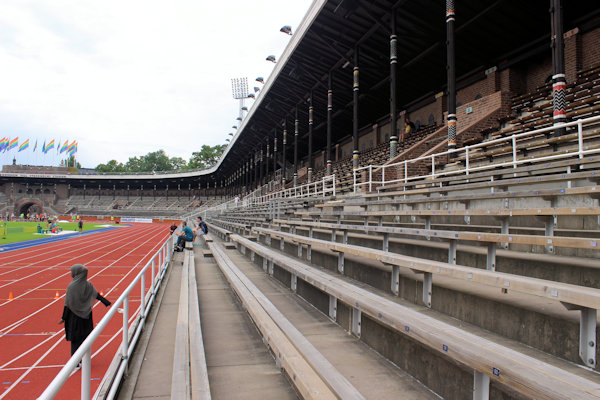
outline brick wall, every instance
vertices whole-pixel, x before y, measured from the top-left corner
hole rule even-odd
[[[582,67],[582,61],[581,34],[579,34],[579,30],[577,28],[565,33],[564,43],[565,65],[566,83],[571,83],[577,81],[577,73]]]
[[[544,84],[547,77],[552,75],[552,66],[551,53],[552,52],[548,51],[541,55],[540,55],[537,62],[529,64],[525,69],[526,83],[525,92],[532,92],[538,87]]]
[[[500,75],[500,84],[499,91],[513,95],[523,94],[526,90],[526,81],[525,76],[520,70],[510,67],[496,73]]]
[[[587,69],[600,63],[600,27],[592,31],[584,33],[581,38],[582,56],[582,68]]]
[[[486,78],[458,91],[457,94],[457,104],[465,104],[475,100],[476,97],[484,97],[494,93],[499,89],[499,82],[497,82],[498,77],[497,76],[497,72],[491,72]]]
[[[371,148],[375,146],[376,144],[376,132],[375,130],[371,130],[371,131],[359,137],[359,151],[362,152]]]
[[[440,124],[443,117],[443,113],[445,110],[443,106],[445,102],[443,100],[443,96],[438,96],[434,102],[414,111],[409,112],[410,117],[413,122],[420,121],[422,125],[429,125],[430,116],[433,116],[434,122]]]

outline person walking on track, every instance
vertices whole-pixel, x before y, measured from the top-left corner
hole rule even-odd
[[[93,329],[92,308],[95,300],[100,300],[107,308],[112,303],[106,299],[97,292],[92,283],[87,280],[88,270],[86,267],[80,264],[76,264],[71,267],[72,280],[67,289],[65,299],[65,303],[62,317],[58,324],[64,323],[66,340],[71,342],[71,355],[73,355]]]

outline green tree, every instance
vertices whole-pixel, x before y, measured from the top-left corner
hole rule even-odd
[[[129,159],[125,166],[128,172],[140,172],[163,171],[170,171],[174,169],[169,158],[162,149],[157,151],[149,153],[144,156],[128,158]]]
[[[112,159],[105,164],[99,164],[95,169],[99,172],[143,172],[183,170],[201,168],[208,168],[216,163],[227,145],[220,145],[212,146],[203,145],[199,152],[193,152],[189,162],[180,157],[169,157],[163,149],[140,156],[130,157],[128,161],[124,164]]]
[[[78,162],[76,160],[73,154],[68,159],[64,160],[64,163],[66,167],[79,168],[81,168],[81,164]]]
[[[113,159],[109,161],[105,164],[99,164],[95,169],[96,171],[101,172],[107,173],[108,172],[125,172],[125,166],[121,163]]]
[[[183,170],[187,169],[187,161],[183,159],[180,157],[173,157],[170,159],[170,163],[172,167],[172,169],[177,170]]]
[[[216,163],[226,147],[226,145],[217,145],[213,146],[203,145],[199,152],[193,152],[188,165],[189,169],[204,168],[208,168]]]

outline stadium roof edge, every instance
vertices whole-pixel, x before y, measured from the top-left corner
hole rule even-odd
[[[301,21],[296,31],[288,43],[275,67],[265,82],[265,84],[251,108],[249,112],[224,152],[216,165],[215,172],[219,168],[238,138],[242,133],[253,115],[277,78],[286,65],[294,51],[300,43],[315,20],[319,13],[325,5],[328,0],[314,0],[312,4]]]
[[[17,173],[0,172],[0,177],[13,178],[34,178],[86,180],[155,180],[190,178],[204,176],[217,172],[233,146],[246,127],[247,122],[258,108],[264,96],[263,93],[267,93],[285,66],[291,56],[328,0],[314,0],[288,43],[275,67],[267,79],[263,88],[240,127],[223,153],[216,164],[209,168],[201,171],[195,171],[175,173],[143,174],[88,174],[84,175],[80,174],[39,174]]]

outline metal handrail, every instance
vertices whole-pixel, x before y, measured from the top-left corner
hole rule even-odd
[[[262,194],[264,189],[268,188],[268,184],[258,188],[249,194],[239,199],[236,205],[235,198],[215,206],[202,209],[192,213],[186,214],[184,218],[188,218],[201,215],[205,218],[210,213],[222,213],[229,209],[238,208],[245,208],[257,204],[261,204],[268,203],[275,200],[301,198],[320,195],[324,197],[328,195],[335,196],[337,192],[337,182],[335,174],[325,176],[320,180],[266,194]]]
[[[172,257],[174,244],[174,235],[171,235],[146,264],[117,300],[112,305],[110,309],[52,381],[37,399],[44,400],[49,400],[54,398],[81,360],[81,399],[89,400],[91,387],[91,351],[92,345],[100,335],[109,322],[118,311],[122,309],[123,321],[123,338],[120,348],[121,359],[106,399],[113,399],[128,365],[128,361],[139,338],[146,319]],[[141,284],[141,302],[137,311],[139,320],[133,333],[129,336],[129,296],[139,281]],[[151,267],[151,284],[145,293],[145,272]],[[159,265],[155,273],[155,264]]]
[[[559,124],[488,141],[442,152],[419,157],[390,164],[362,166],[353,171],[354,183],[354,193],[362,186],[368,186],[371,192],[373,184],[385,185],[400,182],[406,183],[413,180],[432,179],[444,176],[462,174],[468,175],[474,172],[511,165],[515,168],[524,163],[541,162],[577,156],[582,159],[585,155],[600,153],[600,149],[583,150],[583,126],[600,122],[600,116],[593,116],[563,124]],[[517,141],[543,133],[553,131],[558,128],[567,128],[567,127],[577,126],[578,137],[577,141],[578,145],[577,152],[551,155],[534,159],[527,158],[523,159],[518,159]],[[487,147],[506,142],[510,142],[512,147],[511,152],[513,158],[509,161],[471,167],[470,155],[475,149]],[[435,158],[447,157],[451,154],[459,155],[464,152],[465,167],[448,171],[435,171]],[[431,174],[408,176],[408,165],[424,160],[431,160]],[[390,168],[403,168],[404,173],[402,178],[386,180],[386,170]],[[358,174],[365,170],[369,170],[368,179],[364,182],[358,182]],[[381,180],[373,180],[373,170],[381,170]]]

